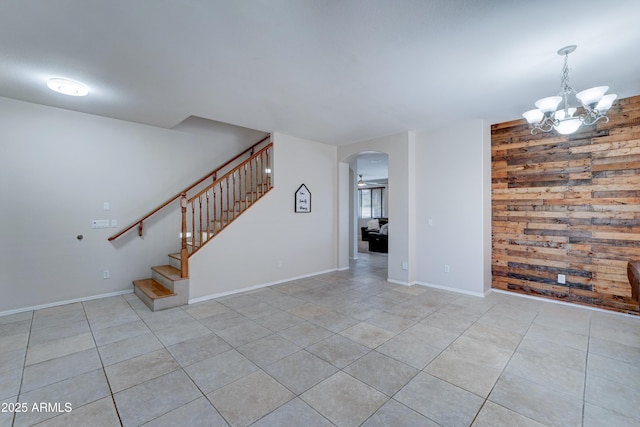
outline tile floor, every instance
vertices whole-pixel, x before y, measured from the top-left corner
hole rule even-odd
[[[331,273],[157,313],[150,312],[133,294],[0,317],[0,426],[306,426],[582,426],[640,426],[640,319],[496,293],[483,299],[416,286],[406,288],[385,282],[387,257],[376,254],[362,254],[349,271]],[[16,403],[27,412],[12,413]]]

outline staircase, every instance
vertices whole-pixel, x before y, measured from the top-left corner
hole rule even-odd
[[[163,208],[180,200],[181,215],[180,246],[179,252],[168,255],[168,265],[151,267],[151,277],[133,281],[134,292],[153,312],[187,304],[189,299],[188,259],[193,255],[273,188],[272,175],[272,145],[269,135],[213,171],[142,217],[109,238],[109,242],[116,239],[137,226],[139,235],[142,236],[145,221]],[[209,184],[205,183],[210,179],[214,181]]]

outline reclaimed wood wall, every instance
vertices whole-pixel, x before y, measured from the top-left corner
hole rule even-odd
[[[631,289],[626,275],[627,261],[640,259],[640,96],[619,100],[609,111],[609,122],[587,127],[570,136],[562,136],[554,132],[532,135],[526,121],[520,120],[492,125],[492,284],[494,288],[640,315],[638,303],[631,298]],[[558,274],[566,275],[566,284],[558,284]]]

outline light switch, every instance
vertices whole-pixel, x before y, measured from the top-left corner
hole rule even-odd
[[[109,228],[110,224],[110,222],[107,218],[107,220],[92,220],[91,223],[91,227],[92,229]]]

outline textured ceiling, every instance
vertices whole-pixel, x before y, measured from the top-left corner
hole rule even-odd
[[[577,89],[606,84],[621,97],[640,94],[640,3],[636,0],[593,1],[391,0],[193,0],[189,1],[121,0],[1,0],[0,5],[0,96],[172,129],[190,115],[267,132],[275,131],[332,144],[339,145],[409,130],[426,130],[450,125],[456,121],[480,118],[493,122],[516,119],[539,98],[557,93],[563,60],[555,53],[560,47],[576,43],[579,49],[570,57],[571,83]],[[90,86],[91,94],[83,98],[66,97],[47,90],[45,80],[55,76],[79,80]]]

